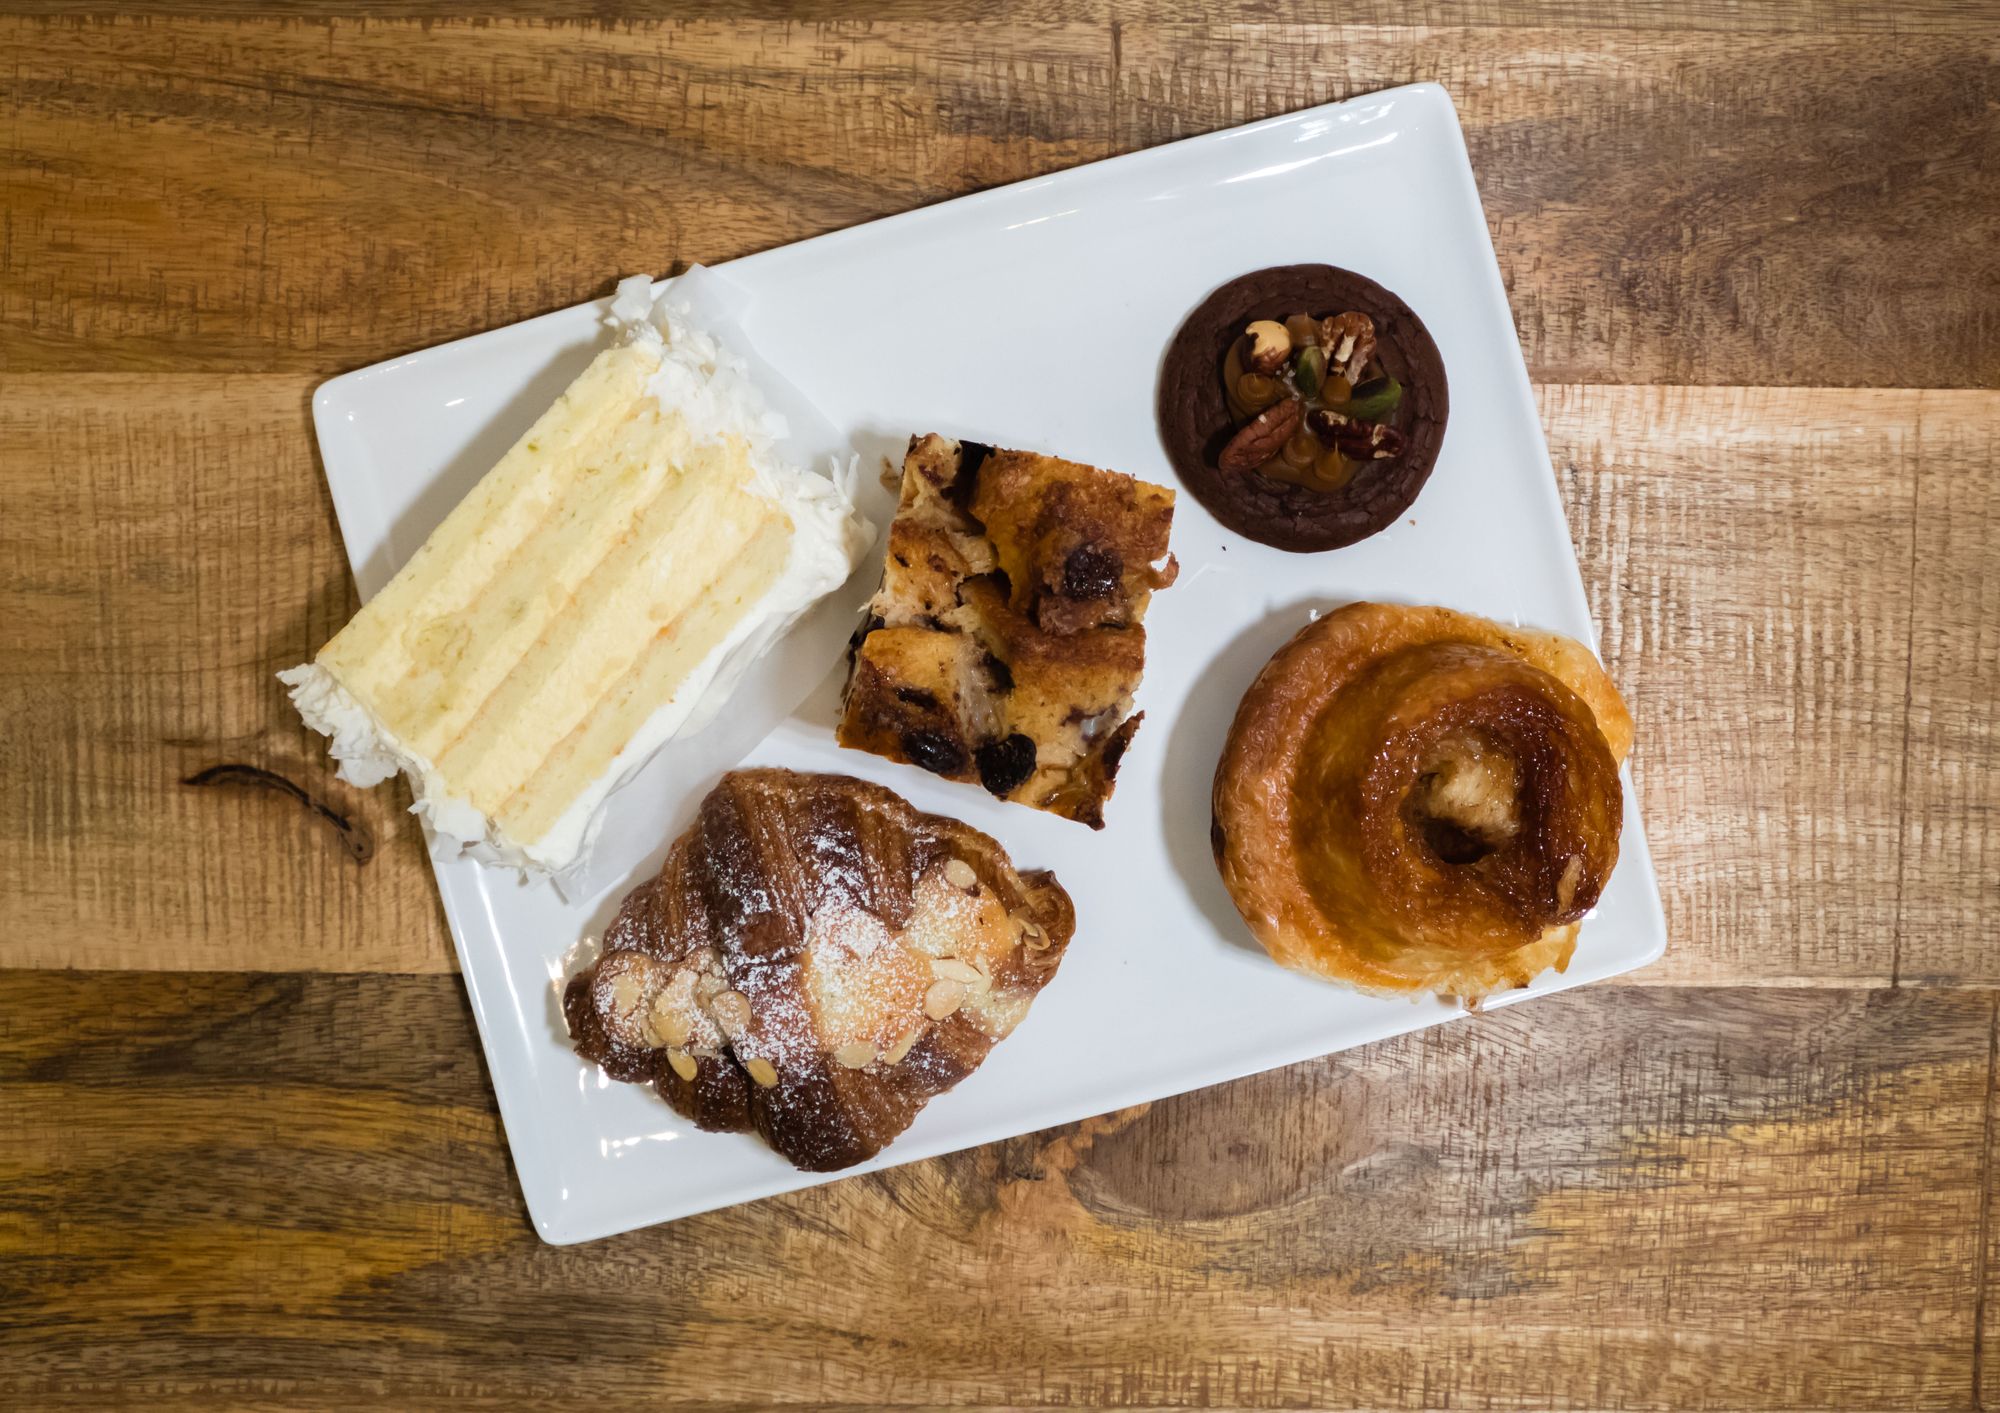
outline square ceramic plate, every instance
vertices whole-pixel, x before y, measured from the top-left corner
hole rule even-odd
[[[1180,581],[1152,602],[1141,728],[1100,833],[836,745],[832,738],[843,640],[878,573],[879,551],[821,621],[786,641],[787,672],[746,684],[727,724],[664,753],[614,798],[590,878],[574,899],[463,860],[439,861],[436,872],[528,1207],[545,1240],[570,1243],[830,1180],[796,1171],[751,1136],[700,1134],[647,1089],[609,1082],[569,1051],[556,1002],[564,976],[630,887],[650,875],[717,775],[737,760],[859,775],[994,834],[1021,867],[1053,866],[1074,897],[1081,926],[1062,969],[1015,1034],[961,1087],[937,1099],[865,1172],[1015,1135],[1372,1041],[1463,1014],[1439,1001],[1374,999],[1277,969],[1247,934],[1217,877],[1207,843],[1211,775],[1237,699],[1269,655],[1318,609],[1360,597],[1438,604],[1595,641],[1539,422],[1453,106],[1442,89],[1424,84],[1331,105],[1018,184],[739,260],[717,272],[742,295],[736,331],[863,454],[863,482],[915,432],[933,431],[1061,455],[1175,485],[1154,425],[1155,372],[1170,334],[1214,285],[1261,266],[1322,260],[1362,272],[1401,294],[1428,324],[1451,374],[1451,422],[1434,475],[1403,521],[1357,546],[1319,555],[1286,555],[1224,531],[1190,494],[1180,495],[1172,537]],[[605,341],[602,304],[578,307],[331,380],[314,402],[325,467],[361,592],[372,594]],[[1505,999],[1543,994],[1639,967],[1661,953],[1665,933],[1648,851],[1629,789],[1621,859],[1568,969]]]

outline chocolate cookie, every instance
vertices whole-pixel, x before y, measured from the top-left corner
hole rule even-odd
[[[1448,414],[1448,387],[1442,359],[1424,324],[1401,299],[1369,278],[1330,265],[1305,264],[1266,268],[1220,286],[1187,317],[1168,348],[1159,385],[1157,422],[1170,460],[1183,482],[1220,522],[1251,538],[1290,552],[1320,551],[1354,543],[1388,526],[1414,501],[1436,462]],[[1217,460],[1239,427],[1223,391],[1223,367],[1230,350],[1251,322],[1302,312],[1324,317],[1352,311],[1367,315],[1376,330],[1375,361],[1405,390],[1392,424],[1404,441],[1402,452],[1388,459],[1362,461],[1346,486],[1330,491],[1292,484],[1257,472],[1224,472]]]

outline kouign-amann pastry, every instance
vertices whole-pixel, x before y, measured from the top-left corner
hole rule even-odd
[[[706,1130],[754,1131],[802,1170],[838,1170],[873,1156],[907,1127],[928,1101],[963,1080],[1019,1023],[1059,965],[1075,929],[1071,901],[1051,873],[1017,871],[994,839],[955,820],[920,813],[891,791],[847,777],[758,769],[732,772],[704,799],[695,824],[675,843],[659,875],[630,894],[607,933],[600,958],[566,987],[564,1009],[577,1052],[619,1080],[653,1083],[675,1110]]]
[[[1596,903],[1617,861],[1623,801],[1618,771],[1632,744],[1632,721],[1608,675],[1586,647],[1559,635],[1514,628],[1446,609],[1357,602],[1312,622],[1272,658],[1246,694],[1231,729],[1214,784],[1212,842],[1222,877],[1246,922],[1274,959],[1287,966],[1381,992],[1431,991],[1474,999],[1568,965],[1582,916]]]
[[[891,527],[883,581],[855,649],[838,738],[841,744],[983,786],[995,795],[1101,827],[1121,759],[1140,723],[1133,704],[1145,661],[1144,615],[1152,592],[1173,582],[1174,568],[1168,549],[1174,493],[1124,475],[1051,457],[928,436],[913,438],[905,461],[899,510]]]

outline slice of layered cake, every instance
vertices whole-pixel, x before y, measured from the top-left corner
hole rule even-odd
[[[623,337],[595,360],[443,521],[399,573],[309,663],[281,674],[307,724],[328,735],[344,779],[367,786],[403,770],[430,825],[493,860],[535,871],[564,869],[588,846],[603,799],[666,741],[711,719],[743,670],[816,600],[846,579],[869,537],[845,490],[828,478],[785,463],[774,447],[784,430],[744,371],[707,335],[661,310],[656,324],[646,280],[620,287]]]

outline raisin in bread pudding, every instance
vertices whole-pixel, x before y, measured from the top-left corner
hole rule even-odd
[[[1071,900],[1049,872],[1018,872],[994,839],[955,820],[921,813],[892,792],[848,777],[759,768],[729,773],[702,803],[696,823],[675,843],[659,875],[628,896],[607,933],[600,958],[567,985],[563,1007],[576,1051],[618,1080],[652,1083],[673,1108],[703,1129],[758,1132],[777,1152],[805,1171],[838,1170],[873,1156],[905,1129],[929,1100],[967,1077],[1018,1024],[1059,965],[1075,928]]]
[[[899,509],[890,531],[883,581],[856,642],[838,739],[840,743],[984,787],[995,795],[1100,827],[1121,760],[1141,720],[1133,706],[1145,659],[1144,615],[1153,591],[1172,584],[1176,567],[1167,549],[1175,494],[1132,477],[1052,457],[932,436],[913,437],[904,464]]]

